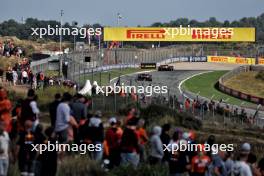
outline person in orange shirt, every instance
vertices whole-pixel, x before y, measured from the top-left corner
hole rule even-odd
[[[4,122],[5,124],[5,131],[10,132],[11,130],[11,123],[10,125],[11,117],[12,105],[10,100],[7,97],[7,92],[4,88],[0,87],[0,120]]]
[[[146,130],[144,129],[145,121],[144,119],[140,119],[137,126],[136,132],[138,136],[139,142],[139,147],[140,161],[143,162],[146,160],[145,153],[145,145],[148,140],[148,136]]]
[[[185,110],[188,111],[190,110],[190,100],[188,98],[185,100],[184,107],[185,105]]]
[[[197,155],[192,158],[191,163],[191,176],[204,176],[208,166],[209,165],[211,161],[209,157],[206,155],[205,155],[204,151],[199,151]]]
[[[120,162],[120,147],[121,137],[118,133],[117,119],[114,117],[113,117],[109,119],[110,128],[107,129],[105,137],[105,141],[107,142],[108,150],[109,148],[108,154],[109,152],[108,157],[110,161],[109,167],[111,170],[114,166],[115,167],[119,166]]]

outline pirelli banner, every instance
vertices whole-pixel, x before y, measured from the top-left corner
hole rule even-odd
[[[255,58],[250,58],[236,57],[220,56],[207,56],[207,61],[210,62],[223,63],[238,64],[245,64],[254,65],[255,63]]]
[[[177,28],[169,27],[164,28],[148,27],[138,27],[132,28],[134,27],[119,28],[105,27],[104,30],[104,41],[180,41],[203,42],[255,42],[255,28],[197,28],[185,27],[187,28],[181,27]]]
[[[264,65],[264,58],[259,58],[258,61],[259,66],[260,65]]]

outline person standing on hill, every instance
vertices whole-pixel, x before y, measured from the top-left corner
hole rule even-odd
[[[234,166],[232,170],[232,175],[248,176],[252,176],[253,175],[249,164],[247,163],[248,157],[250,153],[251,149],[251,147],[249,143],[243,143],[241,146],[238,160],[236,162],[235,160]]]
[[[33,89],[29,89],[27,94],[27,98],[24,100],[23,101],[21,107],[21,115],[20,122],[18,122],[22,125],[20,126],[24,126],[26,120],[29,120],[33,122],[33,128],[36,127],[39,122],[39,114],[40,112],[36,102],[37,98],[37,97],[34,90]]]
[[[151,150],[150,151],[150,159],[149,157],[150,164],[154,165],[155,164],[160,164],[164,155],[163,146],[162,142],[160,138],[161,132],[162,130],[160,126],[155,126],[152,131],[153,134],[152,135],[150,139]]]
[[[106,132],[106,136],[105,138],[107,142],[107,145],[109,149],[109,155],[110,165],[109,167],[110,169],[114,167],[119,166],[120,162],[120,146],[121,138],[118,134],[118,132],[117,121],[115,117],[113,117],[109,119],[110,127]]]
[[[101,118],[102,118],[102,114],[101,111],[97,111],[95,114],[95,116],[90,119],[89,123],[88,132],[90,133],[89,138],[92,141],[90,142],[96,146],[100,146],[100,150],[96,151],[92,151],[91,154],[91,158],[96,161],[101,162],[102,158],[103,160],[103,155],[104,147],[103,149],[104,133],[104,129],[103,124]]]
[[[49,108],[49,112],[51,123],[51,125],[54,129],[55,125],[56,119],[57,108],[58,106],[61,101],[61,95],[60,93],[56,93],[54,97],[54,101],[51,103],[50,103]]]
[[[70,102],[71,113],[72,115],[75,119],[78,124],[80,124],[81,120],[85,120],[87,116],[87,108],[85,104],[85,98],[84,96],[80,94],[76,94],[76,100],[71,103]],[[79,130],[77,128],[73,128],[74,136],[74,140],[76,144],[80,143]]]
[[[59,104],[56,111],[56,115],[55,130],[56,133],[58,138],[58,142],[61,143],[67,143],[68,141],[68,130],[70,127],[71,123],[77,126],[76,122],[72,122],[72,118],[73,119],[70,112],[71,110],[69,105],[71,101],[72,97],[71,94],[70,94],[66,92],[66,93],[63,94],[63,97],[61,103],[59,103]]]
[[[11,130],[11,123],[10,125],[11,117],[12,105],[10,100],[9,100],[7,96],[7,92],[4,88],[0,87],[0,120],[4,122],[5,127],[5,131],[10,132]]]
[[[10,141],[8,133],[5,130],[5,125],[3,121],[0,121],[0,152],[0,175],[3,176],[7,176],[9,164],[9,151]]]
[[[167,123],[168,124],[164,124],[162,127],[162,132],[160,137],[163,144],[163,149],[165,149],[164,145],[166,146],[170,143],[171,137],[169,133],[171,128],[171,125]],[[168,151],[164,151],[164,155],[163,160],[164,162],[168,162],[169,160],[169,153]]]
[[[144,127],[145,123],[145,120],[143,119],[139,119],[139,121],[137,125],[137,129],[136,131],[138,136],[139,142],[139,150],[140,158],[140,162],[144,162],[146,159],[146,151],[145,146],[149,139],[146,131]]]
[[[26,84],[28,80],[28,74],[26,70],[23,70],[22,72],[22,76],[23,84]]]
[[[123,165],[127,165],[131,164],[132,166],[136,168],[138,166],[139,160],[139,154],[138,156],[139,148],[139,143],[138,136],[136,132],[136,126],[138,122],[138,119],[136,118],[130,118],[132,119],[128,120],[125,128],[123,134],[121,141],[120,150],[121,148],[121,164]]]
[[[13,85],[16,86],[17,84],[18,76],[17,71],[13,70],[12,73],[13,81]]]

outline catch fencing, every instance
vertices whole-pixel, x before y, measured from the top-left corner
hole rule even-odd
[[[118,94],[114,94],[109,96],[99,95],[94,95],[90,97],[91,103],[90,110],[93,111],[100,110],[106,112],[118,112],[128,106],[135,107],[139,109],[144,108],[152,104],[167,107],[176,111],[180,113],[184,113],[188,114],[193,117],[202,121],[205,123],[222,125],[223,127],[228,126],[235,126],[239,128],[253,128],[264,129],[264,119],[255,111],[250,112],[245,110],[245,108],[221,102],[215,101],[208,101],[199,96],[194,100],[190,100],[190,103],[187,107],[185,102],[188,101],[185,95],[173,95],[169,93],[165,96],[156,96],[146,97],[138,94],[136,101],[128,94],[122,97]],[[199,102],[199,106],[195,106],[194,103],[196,103]]]

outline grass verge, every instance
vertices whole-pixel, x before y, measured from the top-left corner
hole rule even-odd
[[[50,103],[54,100],[54,96],[56,93],[60,93],[63,94],[64,92],[68,92],[72,94],[72,95],[76,93],[75,92],[73,89],[67,87],[59,86],[54,86],[50,87],[44,88],[44,90],[37,90],[36,93],[38,97],[38,103],[39,107],[42,112],[48,112],[48,107],[49,103]]]
[[[223,99],[224,100],[228,100],[227,102],[231,104],[237,105],[241,105],[242,104],[248,106],[256,106],[255,104],[248,102],[244,102],[244,101],[234,97],[228,95],[224,93],[223,93],[215,88],[215,85],[221,76],[228,72],[226,71],[214,71],[212,72],[206,73],[199,75],[193,77],[187,80],[183,83],[183,89],[187,90],[194,93],[199,93],[200,96],[206,97],[210,99],[217,100]]]

